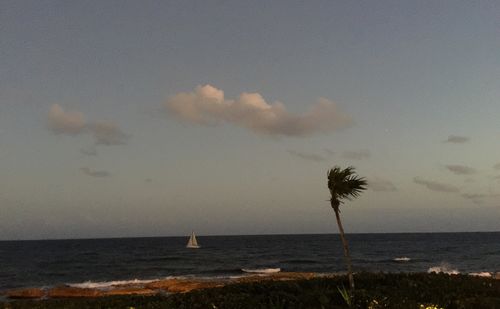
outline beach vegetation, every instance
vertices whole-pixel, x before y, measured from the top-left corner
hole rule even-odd
[[[345,287],[343,284],[342,287],[337,286],[337,288],[340,294],[344,300],[346,304],[350,307],[352,306],[352,298],[349,292]]]

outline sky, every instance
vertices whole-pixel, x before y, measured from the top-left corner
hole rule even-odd
[[[330,202],[326,176],[328,168],[354,166],[359,175],[367,178],[370,187],[360,197],[341,206],[344,228],[348,233],[498,231],[500,219],[500,61],[500,2],[496,1],[398,1],[1,1],[0,6],[0,240],[188,235],[193,228],[200,235],[316,233],[338,232]]]

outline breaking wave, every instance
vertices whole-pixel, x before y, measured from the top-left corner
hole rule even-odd
[[[84,288],[105,289],[112,288],[116,286],[131,285],[141,285],[150,283],[156,281],[160,280],[158,279],[146,280],[132,279],[134,280],[126,280],[108,281],[98,282],[88,281],[80,283],[71,283],[67,285],[71,287],[82,288]]]
[[[393,261],[398,262],[407,262],[411,261],[411,258],[404,256],[402,257],[397,257],[393,259]]]
[[[139,279],[125,280],[101,281],[88,281],[77,283],[68,283],[67,285],[71,287],[80,288],[99,289],[103,290],[112,289],[116,287],[130,285],[141,286],[153,282],[161,280],[171,279],[200,278],[204,279],[227,278],[237,278],[244,277],[244,274],[238,275],[236,274],[239,272],[257,274],[270,274],[280,272],[281,268],[264,268],[260,269],[228,269],[211,271],[204,273],[202,272],[196,275],[170,276],[159,278],[143,280]]]
[[[277,273],[281,271],[281,269],[279,268],[265,268],[261,269],[241,269],[241,271],[248,273],[255,273],[264,274]]]
[[[451,265],[450,265],[446,263],[443,263],[438,266],[434,266],[429,268],[427,272],[430,273],[443,273],[453,275],[461,274],[460,273],[457,269],[452,268]]]
[[[469,273],[470,276],[485,277],[492,277],[492,273],[488,272],[472,272],[474,273]]]

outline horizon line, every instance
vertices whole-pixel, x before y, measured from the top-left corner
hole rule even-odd
[[[23,239],[0,239],[0,242],[32,241],[52,241],[75,240],[100,240],[123,239],[155,238],[183,238],[191,236],[189,235],[178,235],[160,236],[122,236],[100,237],[65,238],[38,238],[29,239],[31,238]],[[230,237],[253,236],[286,236],[321,235],[339,235],[338,231],[333,233],[278,233],[256,234],[207,234],[197,235],[197,237]],[[451,231],[429,232],[358,232],[346,233],[346,235],[356,235],[379,234],[443,234],[486,233],[500,233],[500,230],[493,231]]]

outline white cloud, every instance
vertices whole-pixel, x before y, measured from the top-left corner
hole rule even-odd
[[[76,135],[81,133],[85,130],[86,124],[84,115],[80,112],[75,111],[71,111],[65,112],[59,104],[53,104],[49,110],[48,121],[48,128],[53,132],[57,134],[65,134]]]
[[[414,182],[418,184],[422,185],[428,188],[429,190],[441,192],[459,192],[458,188],[454,186],[441,183],[438,182],[425,180],[419,177],[414,177]]]
[[[242,93],[236,100],[226,99],[223,91],[210,85],[196,87],[193,92],[176,94],[167,100],[164,105],[173,114],[183,121],[203,125],[215,125],[221,123],[228,123],[249,129],[256,133],[267,135],[305,136],[321,132],[331,132],[349,126],[352,122],[351,117],[339,111],[335,103],[327,99],[322,98],[306,112],[302,114],[294,114],[287,111],[284,104],[278,101],[270,104],[258,93]]]
[[[467,166],[459,165],[446,165],[445,167],[450,171],[458,175],[471,175],[476,173],[476,170],[473,168]]]
[[[450,135],[447,140],[443,141],[446,143],[465,143],[469,141],[470,139],[467,137],[462,136]]]
[[[371,155],[369,151],[367,150],[359,150],[357,151],[347,151],[343,152],[342,157],[346,159],[349,159],[360,160],[369,158]]]
[[[397,189],[393,183],[387,180],[376,177],[368,179],[368,188],[369,188],[374,191],[384,192],[393,191],[397,191]]]

